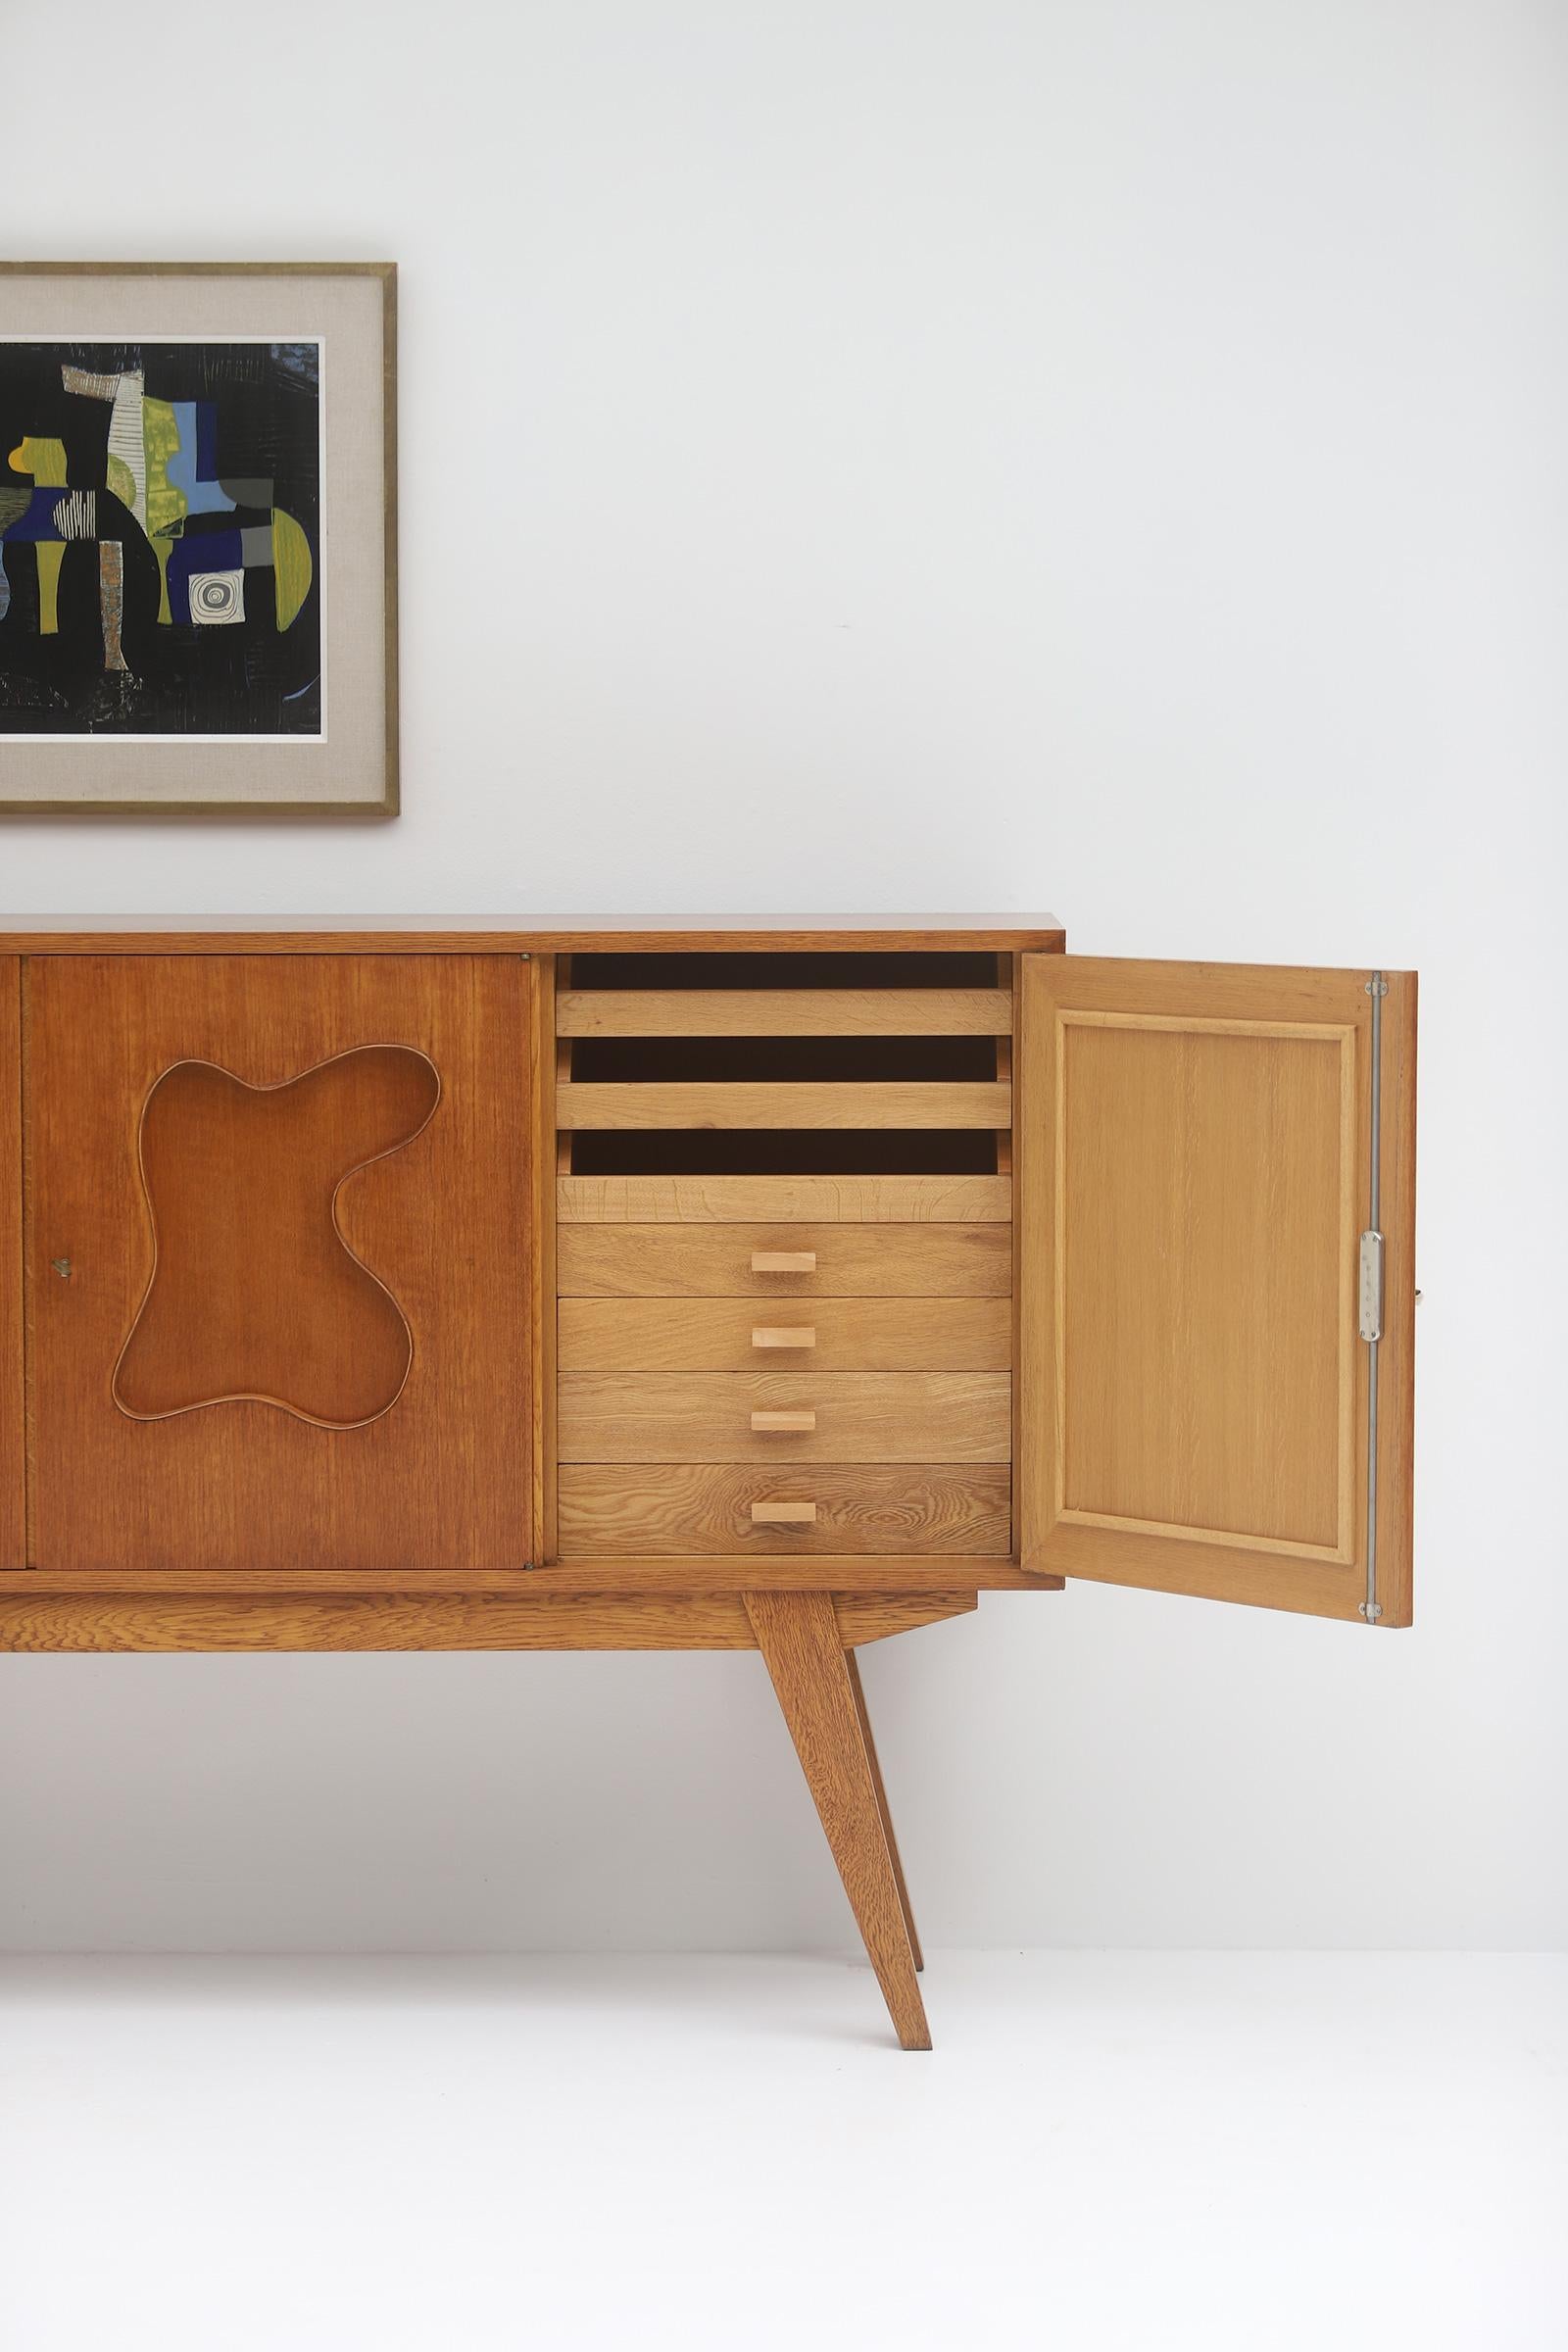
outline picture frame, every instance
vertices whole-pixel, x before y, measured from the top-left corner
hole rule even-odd
[[[397,265],[390,263],[0,262],[0,814],[382,818],[398,814]]]

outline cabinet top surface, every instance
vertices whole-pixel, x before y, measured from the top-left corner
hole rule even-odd
[[[422,951],[523,953],[721,949],[726,951],[948,949],[1007,953],[1063,948],[1064,932],[1051,913],[949,914],[462,915],[32,915],[0,919],[0,954],[220,953],[409,953]]]

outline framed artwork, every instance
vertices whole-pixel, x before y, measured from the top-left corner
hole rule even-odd
[[[387,264],[0,264],[0,810],[392,815],[397,812],[396,270]]]

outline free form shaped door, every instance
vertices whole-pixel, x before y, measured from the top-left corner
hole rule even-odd
[[[44,1569],[327,1568],[395,1574],[400,1567],[519,1568],[529,1555],[528,963],[504,956],[37,958],[27,980],[28,1280],[32,1308],[33,1561]]]
[[[339,1198],[352,1176],[415,1140],[435,1112],[441,1089],[435,1066],[424,1054],[405,1046],[362,1046],[276,1086],[257,1087],[207,1061],[175,1062],[155,1084],[142,1110],[138,1155],[154,1256],[149,1283],[115,1371],[114,1399],[132,1419],[158,1419],[227,1400],[263,1400],[331,1430],[362,1426],[391,1409],[401,1395],[413,1362],[413,1333],[393,1294],[353,1251],[342,1232]]]
[[[1154,963],[1029,955],[1024,961],[1019,1096],[1020,1396],[1019,1515],[1022,1565],[1035,1570],[1402,1626],[1411,1618],[1415,978],[1407,974]]]

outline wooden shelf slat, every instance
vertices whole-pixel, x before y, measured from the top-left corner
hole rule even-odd
[[[981,1082],[823,1083],[803,1084],[691,1083],[565,1083],[557,1088],[557,1118],[562,1130],[839,1129],[1002,1129],[1011,1126],[1011,1089],[1008,1085]]]
[[[636,1037],[929,1036],[1008,1036],[1012,1026],[1012,999],[1008,989],[875,988],[871,989],[705,989],[587,990],[563,992],[557,1002],[557,1034],[573,1038]]]

